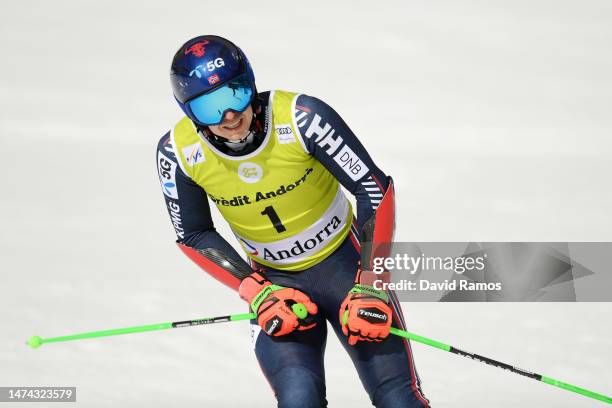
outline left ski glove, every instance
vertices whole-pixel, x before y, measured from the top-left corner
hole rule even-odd
[[[241,281],[239,289],[240,297],[249,303],[253,311],[257,313],[257,321],[261,328],[270,336],[280,336],[288,334],[296,330],[307,330],[317,325],[310,317],[317,313],[317,307],[306,294],[298,290],[273,284],[257,271]],[[298,303],[304,305],[309,316],[301,320],[292,310],[292,306]]]
[[[348,341],[350,345],[354,345],[359,341],[370,341],[379,342],[388,337],[390,330],[392,319],[392,311],[389,305],[389,301],[388,296],[385,291],[376,289],[372,286],[366,284],[356,283],[347,296],[341,306],[339,316],[342,327],[343,333],[349,337]],[[361,270],[357,275],[361,275]]]

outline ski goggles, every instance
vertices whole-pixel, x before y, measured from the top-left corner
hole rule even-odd
[[[253,98],[253,90],[246,74],[243,74],[220,87],[197,97],[185,104],[197,122],[205,126],[218,125],[223,121],[224,114],[228,111],[243,112],[249,105]]]

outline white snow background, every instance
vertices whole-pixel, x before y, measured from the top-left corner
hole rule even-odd
[[[24,343],[33,334],[49,337],[77,332],[244,312],[244,302],[195,266],[177,250],[157,177],[154,158],[157,140],[181,117],[169,86],[168,71],[172,55],[185,40],[199,34],[220,34],[239,44],[251,59],[260,91],[275,88],[303,92],[325,100],[340,112],[380,166],[395,178],[398,204],[397,241],[608,241],[612,240],[611,191],[612,7],[608,1],[303,1],[299,2],[193,1],[23,1],[4,2],[0,8],[0,145],[2,176],[0,211],[0,386],[77,386],[77,407],[268,407],[276,404],[251,350],[248,323],[241,322],[48,345],[32,351]],[[406,320],[413,331],[465,349],[603,393],[612,393],[610,303],[403,304]],[[425,391],[435,407],[596,407],[604,404],[419,344],[412,344]],[[369,401],[338,341],[330,334],[326,358],[329,406],[369,407]],[[215,211],[218,229],[228,238],[229,230]]]

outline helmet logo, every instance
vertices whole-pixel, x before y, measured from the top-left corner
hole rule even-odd
[[[214,85],[216,83],[220,81],[220,79],[218,75],[216,74],[212,74],[208,79],[208,81],[210,85]]]
[[[225,66],[225,61],[221,58],[217,58],[213,61],[208,61],[205,66],[201,64],[196,66],[195,69],[191,70],[188,77],[192,77],[194,74],[198,78],[202,78],[202,73],[206,74],[207,72],[211,72],[218,68]]]
[[[185,51],[185,55],[187,55],[191,53],[195,56],[197,57],[201,57],[205,55],[205,46],[210,43],[209,42],[208,40],[204,40],[204,41],[196,43],[186,50]]]

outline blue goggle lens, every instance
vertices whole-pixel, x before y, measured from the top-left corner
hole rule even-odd
[[[245,74],[237,78],[210,92],[199,96],[187,103],[188,108],[199,123],[203,125],[216,125],[222,123],[225,112],[230,111],[242,112],[248,107],[252,100],[253,96],[253,91]]]

